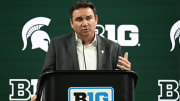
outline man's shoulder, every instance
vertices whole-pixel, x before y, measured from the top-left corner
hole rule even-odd
[[[72,38],[74,33],[73,32],[71,33],[66,34],[53,38],[52,41],[66,41],[71,38]]]
[[[99,40],[100,41],[105,44],[114,45],[115,45],[118,46],[116,45],[120,46],[118,43],[108,39],[97,35],[97,36]]]

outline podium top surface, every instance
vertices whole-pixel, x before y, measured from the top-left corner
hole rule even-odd
[[[138,76],[136,72],[132,71],[117,70],[56,70],[58,71],[53,71],[47,72],[41,75],[40,76],[40,80],[41,82],[43,78],[44,80],[47,76],[54,75],[111,75],[120,74],[118,75],[126,74],[132,76],[134,79],[136,85],[137,79],[138,81]]]
[[[136,72],[132,71],[117,70],[56,70],[58,71],[53,71],[47,72],[41,75],[40,76],[40,80],[46,78],[47,76],[54,75],[109,75],[120,74],[118,75],[126,74],[132,76],[134,79],[136,81],[138,80],[138,76]],[[136,83],[135,81],[135,85]]]
[[[131,76],[134,80],[134,84],[136,88],[137,79],[138,81],[138,76],[136,72],[132,71],[116,70],[111,71],[113,70],[59,70],[57,71],[52,71],[44,73],[45,74],[40,75],[39,82],[41,82],[40,85],[43,84],[43,83],[47,77],[58,76],[68,76],[66,75],[71,76],[78,76],[76,75],[83,76],[93,76],[93,78],[95,74],[95,78],[97,76],[106,76],[106,78],[109,74],[109,76],[114,75],[120,75],[118,76],[122,75],[126,75]]]

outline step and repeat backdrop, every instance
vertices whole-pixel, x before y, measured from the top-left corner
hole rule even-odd
[[[132,70],[136,72],[139,77],[135,93],[135,101],[180,101],[180,0],[92,0],[96,7],[99,20],[96,30],[97,34],[104,37],[119,43],[122,47],[122,53],[129,52],[129,59],[132,63]],[[52,38],[66,34],[73,31],[69,22],[69,7],[77,0],[5,0],[1,0],[0,5],[0,47],[1,45],[0,54],[0,97],[1,101],[22,101],[29,101],[31,97],[35,92],[38,77],[42,68],[49,43]]]

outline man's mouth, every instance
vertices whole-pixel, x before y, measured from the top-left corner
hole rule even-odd
[[[82,29],[83,32],[88,32],[90,30],[88,29]]]

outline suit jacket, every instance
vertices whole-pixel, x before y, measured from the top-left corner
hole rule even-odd
[[[71,33],[53,39],[51,40],[48,51],[46,55],[46,56],[42,72],[43,73],[50,71],[61,70],[80,70],[79,68],[79,64],[78,59],[76,45],[75,33]],[[121,56],[121,49],[119,44],[112,41],[104,38],[97,35],[97,70],[113,70],[115,69],[118,62],[118,56]],[[103,50],[104,52],[104,53],[102,52]]]

